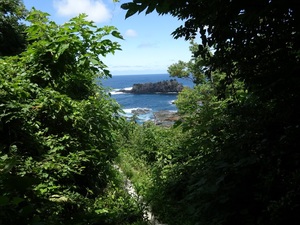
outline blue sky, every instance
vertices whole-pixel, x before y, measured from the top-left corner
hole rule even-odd
[[[189,42],[182,39],[175,40],[170,34],[183,23],[175,18],[168,15],[160,16],[154,12],[147,15],[143,13],[131,17],[125,20],[125,11],[120,8],[121,4],[129,1],[123,0],[116,3],[111,0],[23,0],[27,9],[35,8],[51,15],[50,19],[59,24],[62,24],[80,13],[87,13],[89,19],[94,21],[99,27],[107,25],[115,26],[123,36],[124,40],[117,41],[121,44],[122,51],[118,51],[114,54],[102,59],[113,75],[148,74],[152,74],[167,73],[167,69],[170,65],[179,61],[179,60],[188,61],[191,56],[189,49]]]

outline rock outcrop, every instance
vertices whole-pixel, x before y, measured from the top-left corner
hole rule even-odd
[[[144,108],[139,108],[135,109],[132,109],[131,112],[132,113],[136,115],[140,115],[149,113],[151,110],[152,109]]]
[[[165,126],[172,126],[176,121],[180,120],[180,117],[177,112],[170,111],[164,110],[162,111],[154,112],[154,121],[156,125]]]
[[[151,83],[153,82],[138,84],[134,84],[131,90],[127,90],[127,89],[120,90],[120,92],[130,93],[137,94],[144,94],[161,93],[166,94],[173,93],[177,94],[178,92],[182,91],[183,87],[184,86],[175,79],[171,79],[171,80],[157,82],[155,83]]]

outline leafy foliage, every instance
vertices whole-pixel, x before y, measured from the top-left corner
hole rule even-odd
[[[47,19],[48,14],[33,10],[27,17],[31,24],[27,29],[28,45],[26,51],[17,56],[0,59],[0,166],[0,224],[9,224],[127,224],[140,220],[141,216],[137,203],[130,200],[129,196],[121,187],[120,179],[111,165],[117,154],[114,143],[120,119],[117,115],[120,109],[118,104],[110,98],[106,90],[95,82],[98,77],[110,76],[109,72],[99,57],[103,57],[120,49],[119,43],[109,40],[107,36],[122,38],[115,27],[109,27],[97,28],[93,23],[85,20],[85,15],[81,15],[62,25],[58,25]]]
[[[170,2],[165,0],[145,1],[134,1],[122,4],[122,8],[127,10],[126,18],[143,11],[147,14],[155,10],[160,14],[170,14],[179,19],[184,21],[184,24],[175,30],[173,34],[175,38],[183,37],[188,40],[195,38],[198,33],[202,42],[199,46],[198,54],[201,54],[204,59],[207,55],[207,47],[214,47],[215,53],[210,61],[214,69],[220,69],[221,72],[225,72],[229,79],[236,76],[246,81],[247,86],[259,90],[266,95],[282,94],[280,87],[289,85],[291,91],[295,91],[293,84],[288,81],[292,80],[295,81],[299,54],[299,47],[296,40],[299,34],[298,13],[299,9],[295,1],[272,1],[262,0],[240,2],[240,1],[209,1],[204,0],[196,1],[182,1]],[[283,79],[282,74],[290,74]]]
[[[15,55],[19,53],[24,50],[26,45],[25,30],[26,26],[20,21],[26,18],[27,12],[23,3],[23,1],[19,0],[1,0],[0,3],[0,56]]]
[[[171,77],[176,77],[190,79],[196,85],[207,83],[208,80],[213,81],[213,77],[212,70],[211,70],[208,58],[205,58],[198,55],[198,44],[196,43],[192,40],[191,42],[190,40],[190,50],[192,54],[192,59],[188,62],[184,62],[180,60],[176,63],[169,66],[168,71]],[[209,57],[213,54],[207,49],[206,48],[207,54]]]
[[[166,201],[166,197],[162,195],[165,186],[160,186],[168,177],[169,172],[175,167],[177,157],[180,157],[181,152],[177,149],[182,145],[180,143],[186,138],[187,134],[183,133],[180,127],[174,128],[167,128],[154,125],[152,122],[148,122],[141,125],[131,122],[126,122],[118,139],[119,153],[117,160],[117,162],[125,173],[133,183],[136,190],[142,197],[142,201],[154,208],[153,208],[156,215],[162,215],[165,209],[170,206]],[[159,221],[165,222],[168,219],[162,216]],[[160,204],[159,211],[156,207],[156,203]]]
[[[184,37],[188,40],[193,39],[200,35],[201,41],[190,62],[180,62],[172,66],[169,71],[175,76],[185,76],[204,77],[192,90],[185,89],[177,100],[178,109],[184,115],[182,125],[187,135],[180,145],[173,149],[177,154],[171,159],[168,173],[161,177],[159,170],[157,176],[164,179],[152,179],[156,182],[153,190],[153,210],[170,224],[296,224],[299,220],[299,182],[299,123],[299,69],[299,8],[295,1],[205,1],[157,1],[134,1],[121,5],[127,12],[126,17],[143,12],[149,13],[155,10],[160,14],[170,14],[184,21],[184,25],[172,32],[175,38]],[[213,48],[213,54],[209,54],[208,48]]]

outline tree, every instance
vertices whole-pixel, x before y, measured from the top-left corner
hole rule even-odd
[[[26,42],[25,39],[25,30],[26,26],[21,21],[25,19],[27,12],[23,3],[22,0],[1,0],[0,3],[0,56],[14,55],[18,54],[25,49]]]
[[[130,222],[129,213],[133,218],[138,218],[135,206],[125,195],[122,188],[111,191],[111,186],[116,187],[117,183],[111,164],[117,154],[114,143],[120,119],[118,115],[120,107],[100,84],[96,86],[96,78],[111,76],[101,58],[120,49],[120,45],[109,38],[122,38],[120,34],[115,27],[107,26],[99,28],[85,19],[86,15],[79,15],[61,26],[47,19],[48,14],[33,9],[27,18],[30,23],[27,29],[28,46],[25,51],[17,56],[6,57],[0,58],[0,224],[93,224],[97,223],[106,224],[125,224]]]
[[[287,85],[294,86],[287,80],[294,80],[299,63],[298,61],[299,47],[297,40],[299,33],[299,9],[296,1],[292,0],[286,1],[269,1],[265,0],[245,1],[241,2],[236,0],[234,1],[225,0],[221,1],[183,1],[169,2],[164,0],[147,1],[135,1],[123,4],[122,8],[127,10],[126,18],[136,13],[140,13],[145,10],[147,15],[155,10],[160,14],[170,14],[185,22],[184,25],[176,29],[173,33],[175,38],[183,37],[188,40],[192,39],[199,33],[202,43],[199,47],[199,54],[207,55],[206,46],[215,48],[215,53],[211,60],[212,67],[220,69],[223,72],[230,78],[234,76],[245,79],[247,85],[265,92],[266,91],[274,95],[278,86]],[[247,51],[242,51],[242,49],[247,49]],[[292,77],[288,78],[287,74]],[[285,75],[282,81],[283,74]]]
[[[168,71],[169,75],[173,77],[186,78],[191,80],[196,85],[202,84],[206,82],[208,80],[212,81],[212,76],[209,63],[207,61],[207,57],[206,59],[197,54],[198,52],[198,47],[199,45],[192,40],[190,43],[191,44],[190,49],[192,56],[191,60],[187,62],[184,62],[180,60],[176,63],[169,66]],[[207,50],[208,55],[210,56],[209,50]]]
[[[185,22],[173,32],[175,38],[183,37],[188,40],[193,39],[199,35],[201,39],[196,55],[208,60],[209,72],[221,72],[225,76],[219,81],[206,104],[193,110],[193,117],[184,122],[191,136],[183,145],[179,164],[171,171],[168,177],[162,182],[160,192],[167,203],[163,216],[173,224],[234,224],[296,224],[299,219],[300,203],[299,186],[300,180],[299,135],[300,113],[298,105],[300,98],[300,79],[298,75],[300,66],[299,31],[299,7],[295,0],[270,0],[240,1],[236,0],[188,1],[144,0],[146,1],[134,1],[121,5],[127,12],[126,17],[145,11],[147,15],[155,10],[160,14],[169,14]],[[213,54],[209,55],[206,50],[213,47]],[[174,216],[180,213],[186,213],[187,217]],[[194,98],[194,92],[187,97]],[[190,107],[185,100],[184,107]]]

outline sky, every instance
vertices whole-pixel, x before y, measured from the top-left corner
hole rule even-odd
[[[94,21],[99,28],[107,25],[111,26],[115,26],[125,39],[118,41],[123,51],[118,51],[113,55],[107,56],[101,60],[107,65],[112,75],[125,75],[148,74],[166,74],[169,66],[181,60],[186,62],[191,58],[191,54],[189,50],[190,43],[183,39],[174,39],[171,34],[176,28],[180,26],[183,22],[174,17],[167,15],[160,16],[156,12],[146,15],[143,11],[141,14],[137,14],[125,19],[126,11],[120,8],[122,3],[128,2],[131,0],[121,0],[117,3],[112,0],[23,0],[27,9],[34,8],[50,14],[50,19],[58,24],[62,24],[72,18],[82,13],[88,14],[88,19]]]

